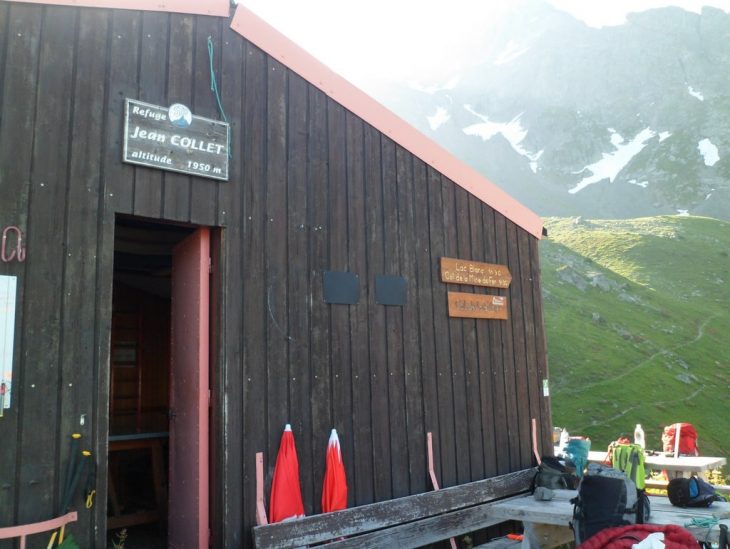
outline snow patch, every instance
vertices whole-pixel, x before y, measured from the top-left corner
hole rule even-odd
[[[640,182],[635,179],[630,179],[628,182],[628,183],[639,186],[643,188],[645,188],[648,186],[649,182],[647,181],[640,181]]]
[[[427,119],[430,127],[432,131],[436,130],[442,125],[450,119],[450,115],[446,109],[442,107],[438,107],[436,111],[432,116],[428,116]]]
[[[700,140],[697,147],[703,157],[705,165],[711,167],[715,165],[720,159],[718,149],[708,138]]]
[[[612,183],[618,174],[646,145],[649,140],[657,135],[654,131],[647,127],[636,135],[632,140],[626,143],[624,138],[612,128],[607,128],[611,134],[610,141],[616,149],[613,153],[602,153],[602,159],[583,168],[579,173],[590,171],[592,175],[584,178],[574,187],[568,191],[573,195],[588,186],[606,179]]]
[[[704,97],[702,93],[700,91],[694,90],[692,86],[688,86],[688,93],[700,101],[704,101]]]
[[[464,105],[465,110],[482,120],[484,122],[465,127],[462,131],[467,135],[479,137],[484,141],[487,141],[498,134],[503,136],[510,144],[514,151],[530,160],[530,169],[536,174],[538,167],[537,162],[544,151],[542,150],[536,153],[531,153],[521,145],[528,132],[521,125],[520,120],[522,113],[519,114],[507,123],[490,121],[488,117],[475,111],[470,105]]]
[[[663,131],[665,132],[661,132],[657,135],[659,136],[659,141],[661,142],[663,141],[672,135],[672,133],[667,131]]]
[[[522,55],[530,49],[527,47],[520,47],[514,40],[510,40],[506,46],[505,49],[500,52],[497,57],[493,63],[496,65],[500,65],[508,63],[514,60]]]
[[[690,216],[690,215],[686,209],[677,209],[677,215],[679,216],[686,217]]]

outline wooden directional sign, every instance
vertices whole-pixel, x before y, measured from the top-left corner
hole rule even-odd
[[[504,296],[500,296],[455,292],[448,292],[448,301],[449,317],[494,319],[499,319],[506,320],[508,317],[508,298]]]
[[[441,260],[441,282],[458,284],[502,288],[508,288],[511,282],[512,278],[507,266],[503,265],[493,264],[442,257]]]
[[[228,123],[193,115],[187,107],[181,104],[175,104],[170,107],[158,106],[126,98],[125,111],[123,160],[129,163],[221,180],[228,180],[229,141]]]

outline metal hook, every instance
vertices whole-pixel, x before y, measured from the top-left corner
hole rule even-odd
[[[18,262],[23,262],[26,257],[26,251],[22,244],[22,231],[16,226],[8,226],[3,230],[2,239],[2,245],[0,251],[0,258],[4,262],[9,262],[16,258],[17,258]],[[8,234],[11,230],[16,232],[17,241],[15,249],[12,249],[8,255],[7,250],[7,242]]]

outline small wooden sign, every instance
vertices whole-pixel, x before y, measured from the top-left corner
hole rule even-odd
[[[451,258],[441,257],[441,278],[442,282],[449,283],[490,287],[503,288],[508,288],[512,279],[511,274],[505,265],[492,264]]]
[[[505,320],[508,319],[507,297],[501,296],[455,292],[448,292],[448,301],[449,317],[472,318],[499,319]]]

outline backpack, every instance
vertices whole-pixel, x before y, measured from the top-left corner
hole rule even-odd
[[[632,524],[643,523],[648,520],[649,512],[648,499],[642,491],[638,491],[635,484],[622,472],[604,465],[590,463],[579,484],[577,496],[570,501],[574,505],[571,525],[577,546],[598,532],[607,528]]]
[[[635,483],[637,489],[642,490],[645,488],[645,479],[646,475],[644,462],[645,458],[644,451],[642,447],[636,444],[617,444],[612,447],[611,458],[611,466],[616,469],[625,473],[627,477]]]
[[[702,479],[692,475],[690,478],[677,478],[670,480],[667,489],[668,493],[668,497],[672,505],[680,507],[709,507],[713,501],[726,501],[723,497],[718,495],[712,485]]]
[[[678,454],[683,455],[689,455],[694,456],[699,454],[697,442],[698,438],[697,432],[693,425],[688,423],[676,423],[665,427],[662,435],[663,451],[666,453],[670,453],[674,454],[676,442],[676,434],[679,430],[679,437]]]
[[[576,475],[565,467],[561,461],[554,457],[550,456],[543,456],[537,472],[533,480],[530,492],[534,493],[537,487],[544,487],[552,490],[557,489],[575,489],[578,484],[578,479]]]

